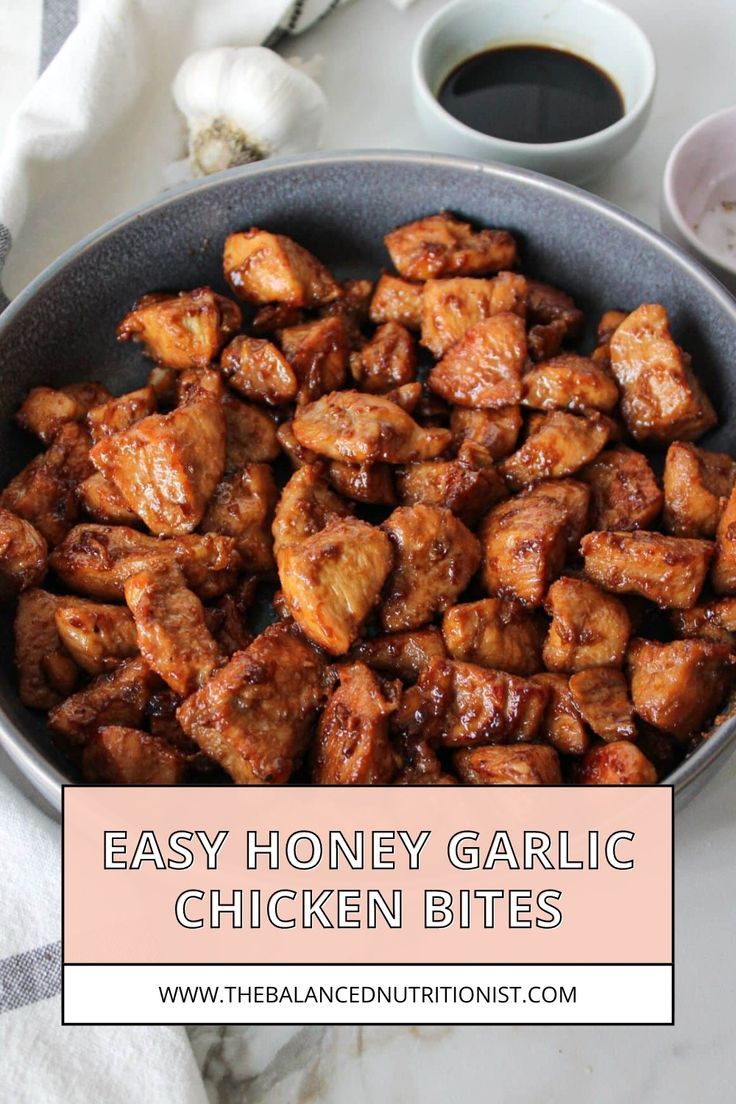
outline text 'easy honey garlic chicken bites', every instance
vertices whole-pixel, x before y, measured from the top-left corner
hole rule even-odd
[[[90,782],[173,784],[209,779],[264,783],[443,785],[652,784],[669,773],[702,739],[728,698],[736,665],[736,460],[700,441],[717,417],[690,357],[678,344],[663,304],[604,304],[593,347],[585,346],[583,313],[567,292],[526,273],[515,238],[503,228],[475,226],[458,214],[419,214],[385,236],[387,270],[341,281],[319,257],[277,228],[236,229],[224,242],[222,288],[146,292],[121,320],[117,337],[142,347],[138,385],[121,395],[94,381],[33,387],[17,413],[16,423],[43,448],[0,494],[0,597],[13,617],[20,700],[47,713],[52,736]]]

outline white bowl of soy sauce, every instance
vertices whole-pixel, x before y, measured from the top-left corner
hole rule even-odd
[[[419,36],[412,61],[416,108],[433,148],[446,152],[510,163],[580,184],[589,182],[623,157],[640,136],[649,115],[656,79],[654,52],[645,34],[628,15],[601,0],[456,0],[432,17]]]

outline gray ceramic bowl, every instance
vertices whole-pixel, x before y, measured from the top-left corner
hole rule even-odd
[[[95,377],[117,392],[139,385],[150,367],[138,351],[115,343],[115,324],[136,297],[147,290],[210,284],[222,292],[221,249],[227,232],[254,224],[285,232],[315,252],[341,276],[372,274],[388,263],[381,236],[397,224],[446,207],[481,223],[509,228],[521,241],[525,269],[568,290],[593,319],[603,309],[659,300],[667,306],[678,341],[693,354],[694,362],[719,410],[736,409],[736,376],[732,364],[736,340],[736,302],[703,268],[650,229],[593,196],[553,180],[511,168],[427,154],[368,151],[314,155],[293,160],[274,160],[215,176],[179,190],[112,221],[62,256],[20,294],[0,318],[0,417],[3,445],[0,455],[0,486],[30,458],[34,446],[12,424],[12,414],[30,386]],[[42,717],[25,709],[18,701],[14,678],[9,617],[0,616],[0,740],[29,780],[58,807],[61,785],[70,778],[63,759],[54,751]],[[730,717],[670,778],[681,798],[692,795],[723,760],[736,739],[736,719]],[[736,421],[725,421],[706,443],[736,452]]]

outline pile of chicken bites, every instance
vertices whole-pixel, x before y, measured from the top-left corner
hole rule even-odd
[[[654,784],[698,745],[730,694],[736,627],[736,461],[693,444],[717,422],[713,408],[658,303],[602,314],[593,351],[571,351],[583,332],[583,314],[565,292],[520,274],[515,240],[506,231],[478,229],[445,212],[396,228],[384,239],[396,274],[339,282],[315,256],[284,235],[256,228],[226,238],[223,270],[236,301],[208,289],[144,295],[118,325],[118,338],[141,343],[144,386],[116,398],[95,382],[32,389],[17,414],[18,424],[41,440],[44,450],[10,482],[0,497],[0,579],[5,599],[16,602],[15,633],[20,699],[43,712],[56,739],[88,781],[173,783],[230,777],[235,783]],[[272,624],[255,634],[254,604],[271,603]]]

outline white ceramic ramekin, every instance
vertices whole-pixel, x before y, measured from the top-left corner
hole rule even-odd
[[[552,175],[578,184],[587,182],[621,158],[640,136],[650,110],[656,78],[656,63],[649,40],[629,16],[602,0],[456,0],[431,18],[418,38],[413,57],[414,98],[419,117],[434,148],[480,159],[501,161]],[[518,44],[544,45],[568,50],[594,63],[613,78],[623,97],[625,112],[620,120],[599,132],[572,141],[534,144],[514,142],[485,135],[458,121],[439,104],[436,95],[444,79],[463,60],[490,47]]]

